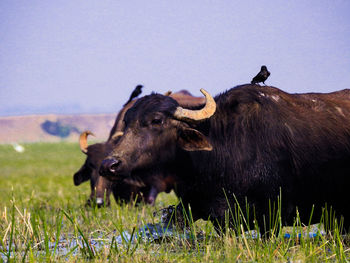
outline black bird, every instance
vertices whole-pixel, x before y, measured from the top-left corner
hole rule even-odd
[[[141,90],[143,86],[144,85],[137,85],[130,96],[129,100],[123,105],[125,106],[132,100],[138,96],[142,93],[142,90]]]
[[[256,84],[260,82],[262,82],[265,86],[265,83],[264,83],[270,75],[270,72],[268,71],[266,66],[264,64],[262,67],[261,65],[261,69],[259,73],[252,79],[251,84]]]

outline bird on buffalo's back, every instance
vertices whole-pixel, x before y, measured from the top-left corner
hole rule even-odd
[[[131,101],[135,98],[139,96],[142,92],[142,90],[141,90],[143,86],[144,85],[137,85],[130,96],[129,100],[123,105],[125,106]]]
[[[252,79],[251,84],[256,84],[262,82],[265,86],[265,82],[270,75],[270,72],[268,71],[266,66],[264,65],[260,67],[262,68],[261,69],[259,73]]]

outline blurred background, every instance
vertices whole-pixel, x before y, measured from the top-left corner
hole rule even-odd
[[[266,83],[291,93],[310,92],[329,92],[350,87],[350,1],[345,0],[325,1],[209,1],[205,0],[183,1],[133,1],[96,1],[84,0],[78,1],[0,0],[0,123],[1,127],[0,142],[47,140],[60,140],[74,135],[74,141],[82,129],[92,129],[101,138],[105,138],[114,121],[115,115],[128,98],[131,92],[137,84],[144,84],[143,95],[154,91],[163,93],[169,90],[175,91],[186,89],[198,97],[200,87],[214,95],[239,84],[248,83],[260,70],[261,65],[266,65],[271,74]],[[78,118],[83,113],[87,121]],[[35,125],[36,131],[29,134]],[[25,120],[31,122],[26,127]]]

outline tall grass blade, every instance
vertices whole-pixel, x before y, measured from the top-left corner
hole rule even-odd
[[[8,245],[8,249],[7,260],[9,262],[11,258],[11,253],[13,241],[14,234],[15,228],[15,208],[14,197],[12,200],[11,221],[11,226],[10,237]]]
[[[48,259],[50,258],[50,254],[49,239],[48,231],[45,217],[44,213],[43,212],[40,216],[42,223],[44,238],[44,244],[46,256],[47,260]]]
[[[60,213],[59,213],[56,218],[56,225],[57,227],[56,232],[56,236],[55,245],[51,255],[51,258],[54,257],[55,254],[60,240],[61,230],[62,229],[63,215]]]
[[[32,244],[32,240],[30,240],[27,244],[24,254],[22,258],[22,263],[24,263],[28,252],[29,251]]]
[[[88,252],[89,258],[92,259],[95,257],[94,253],[90,245],[88,240],[85,236],[83,232],[82,232],[80,228],[68,214],[65,210],[61,209],[61,210],[66,217],[77,229],[79,233],[83,239],[84,243],[84,247],[86,247]]]

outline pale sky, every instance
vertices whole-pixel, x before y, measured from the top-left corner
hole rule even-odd
[[[153,91],[162,92],[186,89],[195,95],[200,95],[199,89],[204,88],[214,95],[240,84],[247,83],[257,74],[262,64],[266,65],[272,75],[265,83],[289,92],[329,92],[350,87],[350,0],[286,1],[233,1],[179,0],[175,1],[153,0],[142,1],[124,0],[82,0],[78,1],[70,0],[49,1],[37,0],[0,0],[0,115],[14,115],[44,113],[88,113],[117,112],[137,84],[145,85],[143,96]]]

